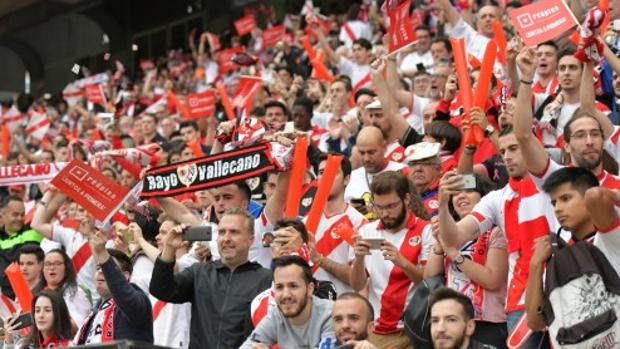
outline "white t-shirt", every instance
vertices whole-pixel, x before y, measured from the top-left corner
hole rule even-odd
[[[83,246],[88,246],[88,240],[79,232],[73,229],[64,227],[56,223],[52,224],[52,240],[59,243],[64,247],[65,251],[70,258],[74,259]],[[81,269],[77,273],[77,283],[84,286],[89,290],[94,303],[96,302],[100,297],[96,290],[95,277],[96,264],[89,247],[83,247],[88,249],[88,258]]]
[[[603,231],[599,230],[594,239],[594,245],[598,247],[603,253],[607,258],[610,263],[618,274],[620,275],[620,219],[617,219],[615,224],[614,224],[609,228]]]
[[[350,26],[349,27],[354,34],[355,39],[352,39],[348,34],[344,26],[341,27],[339,35],[339,40],[344,43],[347,48],[351,49],[353,45],[353,41],[356,39],[363,38],[372,41],[372,27],[367,23],[363,22],[359,20],[353,20],[346,23]]]
[[[366,77],[370,72],[370,65],[362,65],[355,63],[348,59],[344,57],[340,56],[340,60],[338,66],[340,73],[347,76],[351,79],[352,86],[355,87],[357,83]]]
[[[352,199],[357,199],[364,198],[370,194],[369,186],[375,176],[386,171],[400,171],[408,167],[404,164],[392,161],[389,161],[385,168],[377,173],[372,174],[368,174],[363,166],[353,171],[350,176],[350,181],[345,190],[345,200],[349,201]]]
[[[432,55],[430,50],[429,50],[423,54],[419,54],[418,52],[412,52],[403,58],[399,67],[401,71],[406,71],[413,70],[417,71],[417,64],[422,64],[428,70],[433,67],[434,63]]]
[[[461,18],[457,22],[454,26],[446,25],[446,32],[450,38],[464,38],[465,47],[467,53],[472,55],[481,62],[483,61],[485,50],[490,39],[474,30],[470,25]]]

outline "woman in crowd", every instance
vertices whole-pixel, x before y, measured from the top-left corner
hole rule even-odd
[[[493,345],[499,348],[505,348],[507,335],[506,321],[504,310],[506,291],[506,281],[508,270],[507,241],[499,229],[495,227],[489,231],[484,232],[476,239],[468,242],[459,247],[453,246],[445,246],[439,239],[432,248],[424,273],[425,278],[444,273],[446,280],[446,285],[466,295],[471,298],[474,306],[476,319],[476,327],[475,338],[483,343]],[[474,189],[464,189],[456,195],[447,198],[440,185],[440,200],[449,200],[449,209],[455,220],[459,220],[468,215],[483,196],[492,190],[491,184],[482,177],[476,174],[475,179],[476,184]],[[437,238],[438,226],[434,225],[433,233]]]
[[[71,320],[67,306],[60,293],[50,290],[45,290],[35,296],[32,302],[32,313],[33,323],[31,326],[29,335],[20,339],[15,343],[19,325],[17,317],[6,319],[4,327],[5,332],[4,341],[4,349],[46,348],[69,347],[69,342],[73,335]]]
[[[76,327],[80,326],[88,314],[92,305],[87,294],[77,283],[75,270],[73,266],[72,261],[64,251],[60,249],[54,249],[47,253],[44,260],[43,271],[44,289],[55,291],[61,294],[69,308],[69,314]]]

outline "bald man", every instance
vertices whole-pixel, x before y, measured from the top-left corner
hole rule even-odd
[[[374,177],[380,173],[387,171],[402,171],[408,176],[408,170],[406,165],[386,159],[385,155],[387,143],[380,129],[374,126],[365,126],[359,133],[357,137],[356,151],[362,162],[362,167],[352,171],[350,181],[345,191],[345,200],[351,202],[357,209],[362,199],[368,204],[370,197],[370,191],[369,187]]]
[[[438,4],[443,11],[448,25],[446,31],[450,38],[464,38],[467,52],[475,56],[478,60],[482,61],[486,47],[490,39],[494,37],[492,26],[493,21],[501,18],[501,11],[499,7],[491,5],[483,6],[477,13],[476,23],[477,31],[472,28],[461,16],[456,10],[449,0],[438,0]]]

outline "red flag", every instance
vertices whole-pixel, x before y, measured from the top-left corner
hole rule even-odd
[[[5,273],[9,281],[23,312],[30,312],[32,304],[32,294],[17,262],[13,262],[5,269]]]
[[[317,16],[315,16],[313,22],[306,26],[305,31],[307,35],[316,39],[318,38],[312,25],[313,24],[315,23],[319,25],[319,30],[322,30],[323,34],[327,35],[327,34],[331,28],[331,25],[326,21]]]
[[[97,219],[101,221],[107,221],[118,208],[130,190],[103,175],[98,171],[78,160],[72,160],[51,182],[52,184],[80,205]]]
[[[395,8],[389,9],[390,25],[388,33],[390,39],[389,44],[389,52],[391,53],[411,44],[416,40],[414,29],[409,15],[409,11],[411,0],[405,0]]]
[[[312,60],[316,57],[316,53],[312,45],[309,40],[309,36],[301,36],[299,40],[306,51],[308,56],[310,60]]]
[[[221,44],[219,38],[220,37],[216,35],[208,32],[205,32],[209,46],[212,52],[213,51],[217,51],[221,48]]]
[[[229,71],[238,69],[239,67],[238,65],[234,64],[232,60],[236,53],[244,52],[244,47],[236,47],[238,48],[233,48],[225,50],[219,51],[218,56],[219,70],[221,74],[223,74]]]
[[[20,126],[25,119],[25,115],[20,112],[17,108],[15,103],[7,112],[3,114],[2,119],[3,124],[8,126],[10,131],[13,132]]]
[[[533,3],[513,10],[509,13],[511,21],[526,45],[532,47],[546,41],[552,40],[573,28],[577,23],[569,8],[563,0],[546,0]]]
[[[40,140],[44,138],[48,131],[51,123],[44,111],[38,112],[32,111],[29,122],[26,128],[26,131],[28,135]]]
[[[228,94],[225,87],[224,86],[221,82],[217,82],[216,87],[220,96],[221,101],[224,108],[229,121],[234,121],[237,119],[236,118],[233,107],[228,96]]]
[[[265,30],[262,34],[262,48],[264,49],[275,45],[279,41],[284,39],[286,31],[284,24],[282,24]]]
[[[86,85],[85,87],[85,91],[86,97],[88,101],[94,103],[94,104],[105,105],[107,101],[101,84],[93,84],[91,85]]]
[[[311,62],[313,69],[312,76],[322,81],[330,82],[334,80],[334,77],[328,69],[323,62],[323,57],[321,54],[321,50]]]
[[[300,199],[302,194],[302,186],[306,167],[307,155],[308,141],[307,137],[301,137],[297,139],[294,151],[290,177],[290,181],[286,205],[285,216],[288,217],[298,217]]]
[[[182,116],[186,118],[190,118],[190,112],[186,106],[181,102],[173,92],[169,90],[166,94],[167,98],[167,99],[172,105],[176,107],[177,111],[181,113]]]
[[[215,112],[216,98],[216,92],[213,88],[203,92],[189,94],[187,97],[188,102],[189,118],[195,118],[206,117],[211,116]]]
[[[233,107],[239,108],[243,108],[247,106],[249,100],[251,100],[256,92],[259,90],[263,83],[262,78],[253,76],[241,76],[236,90],[233,96],[232,103]],[[246,111],[249,112],[249,110]]]
[[[250,14],[247,15],[235,21],[234,24],[236,30],[239,36],[243,36],[248,34],[252,32],[256,27],[256,23],[254,15]]]

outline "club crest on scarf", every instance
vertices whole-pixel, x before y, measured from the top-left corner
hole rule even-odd
[[[196,164],[192,163],[193,164],[188,164],[177,167],[177,173],[180,183],[188,187],[195,181],[197,177],[198,171]]]

